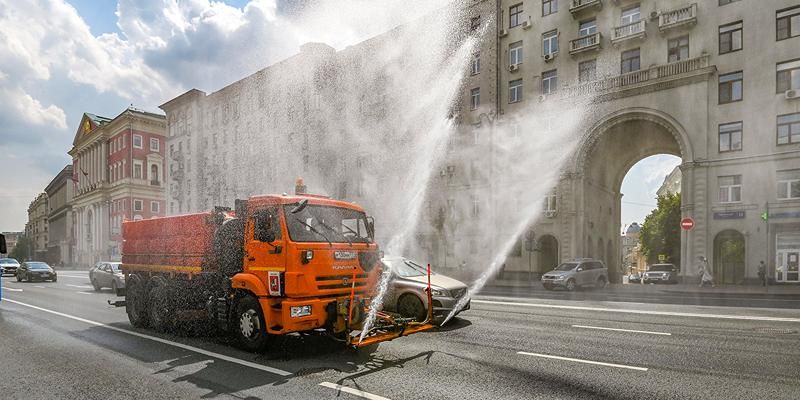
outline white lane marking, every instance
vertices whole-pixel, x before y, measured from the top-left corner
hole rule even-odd
[[[540,308],[562,309],[575,310],[625,313],[651,315],[689,317],[740,320],[765,321],[778,322],[800,322],[800,318],[758,316],[711,314],[695,313],[675,312],[625,309],[615,309],[595,307],[575,306],[525,303],[498,301],[481,300],[471,299],[472,303],[500,305],[507,305]]]
[[[66,286],[83,289],[91,289],[94,287],[90,286],[84,285],[79,285],[67,284]]]
[[[2,289],[5,290],[16,292],[22,292],[23,290],[23,289],[7,287],[8,286],[3,286]]]
[[[381,396],[362,391],[362,390],[352,388],[329,382],[323,382],[318,385],[325,387],[333,389],[338,391],[347,393],[367,399],[372,400],[391,400],[387,398],[382,396]]]
[[[618,364],[609,363],[587,360],[572,358],[549,355],[543,354],[518,351],[517,354],[532,356],[551,359],[576,362],[597,365],[619,368],[626,369],[630,369],[640,371],[648,371],[648,368],[631,366]]]
[[[59,272],[58,277],[62,277],[76,279],[87,279],[90,277],[87,275],[81,276],[62,274],[64,273],[60,273]]]
[[[46,287],[44,286],[39,285],[35,285],[32,287],[46,289]]]
[[[278,375],[283,376],[289,376],[293,374],[287,371],[224,355],[185,344],[179,343],[129,330],[120,328],[94,321],[47,309],[7,298],[2,300],[9,302],[59,316],[81,322],[91,325],[101,327],[118,332],[157,342],[218,359]]]
[[[657,335],[671,336],[671,333],[639,330],[633,330],[617,328],[602,327],[579,325],[570,325],[575,328],[590,329],[603,330],[623,332],[637,333]]]
[[[76,293],[80,294],[89,295],[93,295],[93,293],[81,291],[77,291]]]

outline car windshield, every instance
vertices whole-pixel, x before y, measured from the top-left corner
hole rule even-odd
[[[569,271],[575,268],[579,264],[575,263],[564,263],[555,268],[555,271]]]
[[[415,263],[412,261],[404,259],[396,259],[394,260],[384,260],[384,262],[390,264],[392,270],[397,276],[405,278],[423,276],[427,274],[427,268]]]
[[[295,242],[343,242],[372,243],[372,237],[367,228],[367,219],[364,213],[355,210],[330,206],[308,205],[301,211],[295,214],[290,213],[298,204],[290,204],[285,206],[286,218],[290,237]]]
[[[113,272],[120,272],[121,263],[112,263],[110,264],[109,264]]]
[[[50,268],[48,264],[41,262],[34,262],[30,263],[26,263],[30,270],[49,270]]]
[[[17,260],[16,260],[12,258],[2,258],[4,259],[0,259],[0,265],[9,265],[18,264]]]
[[[654,272],[671,272],[675,269],[674,265],[668,264],[663,264],[661,265],[652,265],[649,270],[649,271]]]

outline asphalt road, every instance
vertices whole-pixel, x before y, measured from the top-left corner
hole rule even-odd
[[[571,398],[648,399],[796,399],[800,397],[800,309],[724,307],[687,305],[663,305],[583,299],[529,299],[477,296],[471,309],[447,327],[386,343],[368,351],[350,351],[322,338],[287,337],[277,341],[271,350],[263,354],[251,354],[232,348],[224,337],[210,337],[195,333],[159,334],[130,327],[123,309],[110,307],[105,302],[115,298],[110,291],[93,292],[84,272],[61,272],[58,283],[20,283],[4,278],[0,317],[0,399],[64,398],[69,399],[159,398],[316,399],[558,399]]]

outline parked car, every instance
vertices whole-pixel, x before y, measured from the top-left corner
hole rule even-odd
[[[16,273],[16,278],[18,282],[26,280],[30,282],[37,280],[41,281],[50,280],[53,282],[57,282],[57,274],[55,270],[45,262],[31,261],[26,261],[21,264]]]
[[[405,317],[423,321],[427,315],[427,307],[428,299],[426,290],[428,282],[427,273],[427,267],[407,258],[386,256],[381,260],[390,268],[392,275],[388,290],[384,300],[384,309],[388,311],[394,311]],[[461,299],[466,296],[468,300],[456,314],[470,309],[469,293],[467,285],[455,279],[436,273],[431,271],[431,287],[433,306],[434,322],[442,322],[447,317]]]
[[[631,273],[628,278],[628,282],[631,283],[641,283],[641,280],[642,278],[640,274],[635,272],[636,273]]]
[[[552,271],[545,273],[541,279],[545,289],[551,290],[557,287],[562,287],[570,291],[580,287],[591,286],[603,288],[607,286],[608,282],[608,270],[602,261],[591,259],[578,259],[573,261],[569,261],[561,264]]]
[[[104,287],[109,287],[116,293],[120,289],[125,288],[125,278],[120,268],[121,264],[120,262],[98,262],[89,272],[89,279],[95,291],[99,291]]]
[[[0,267],[3,271],[2,275],[9,274],[16,275],[17,270],[20,266],[20,264],[16,259],[12,258],[0,258]]]
[[[647,272],[644,275],[642,279],[644,284],[653,283],[678,283],[678,270],[676,266],[672,264],[654,264],[649,267]]]

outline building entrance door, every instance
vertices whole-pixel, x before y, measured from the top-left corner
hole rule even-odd
[[[796,283],[800,283],[800,235],[796,234],[778,234],[776,237],[776,258],[775,279],[777,282]]]
[[[715,240],[715,253],[713,275],[716,282],[724,284],[739,284],[744,280],[745,262],[745,238],[740,232],[733,230],[726,230],[718,234]]]

